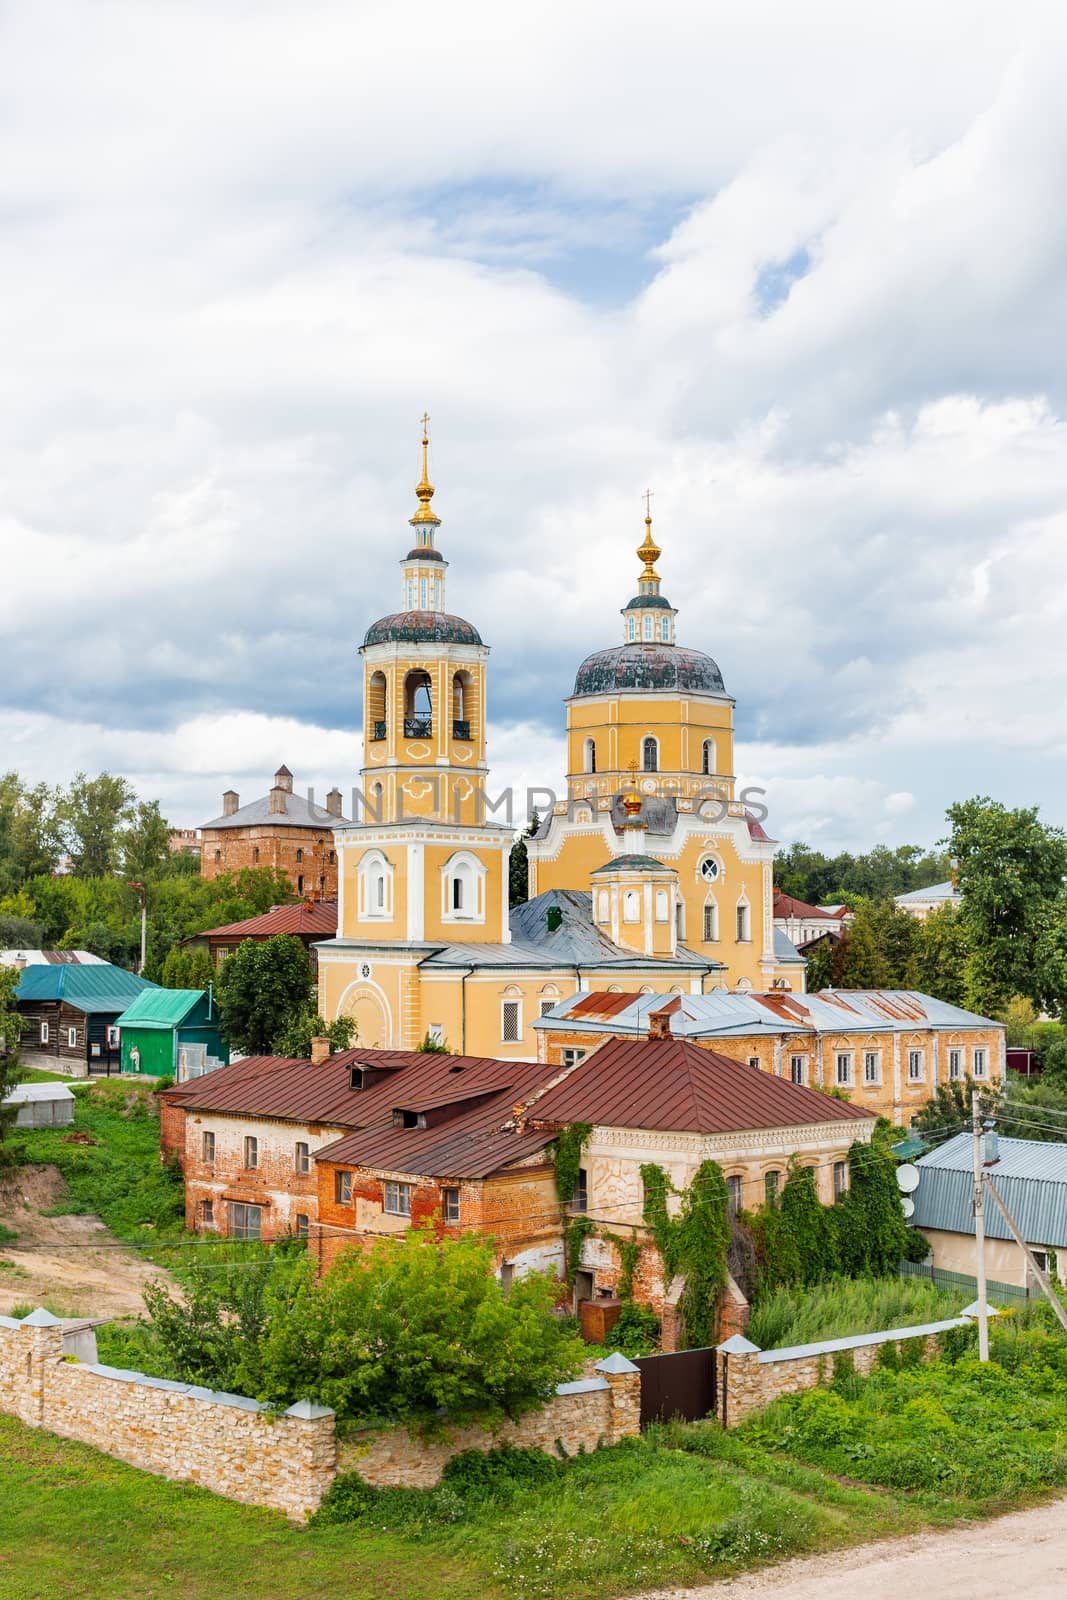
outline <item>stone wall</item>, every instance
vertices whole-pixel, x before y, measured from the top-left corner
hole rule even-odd
[[[258,1402],[94,1364],[86,1365],[64,1359],[62,1323],[40,1310],[21,1322],[0,1317],[0,1409],[35,1427],[81,1441],[134,1466],[171,1479],[194,1483],[224,1497],[281,1511],[292,1521],[303,1521],[317,1507],[335,1475],[337,1448],[332,1411],[302,1402],[274,1420]]]
[[[40,1309],[22,1321],[0,1316],[0,1409],[31,1426],[76,1439],[139,1468],[170,1479],[194,1483],[221,1496],[281,1511],[293,1522],[302,1522],[316,1509],[339,1471],[357,1471],[374,1485],[429,1487],[438,1482],[448,1458],[464,1450],[489,1449],[502,1442],[572,1455],[638,1433],[640,1425],[640,1373],[634,1365],[617,1353],[597,1365],[599,1376],[561,1386],[542,1409],[492,1430],[472,1426],[431,1444],[399,1425],[356,1432],[338,1445],[333,1411],[302,1401],[275,1418],[258,1401],[103,1366],[74,1361],[64,1355],[64,1324]]]
[[[476,1426],[452,1432],[445,1440],[428,1442],[412,1434],[403,1426],[356,1431],[339,1443],[337,1472],[358,1472],[364,1480],[377,1486],[432,1487],[440,1481],[445,1465],[452,1456],[471,1449],[487,1451],[500,1444],[541,1449],[555,1456],[561,1447],[567,1455],[594,1449],[600,1441],[611,1445],[623,1437],[640,1432],[640,1374],[636,1366],[617,1354],[598,1364],[599,1377],[560,1386],[554,1399],[538,1411],[492,1430]]]
[[[731,1428],[784,1395],[801,1392],[829,1382],[833,1376],[835,1360],[849,1359],[859,1375],[867,1375],[877,1366],[881,1349],[889,1343],[899,1347],[915,1339],[923,1342],[923,1360],[933,1359],[939,1351],[939,1335],[948,1329],[969,1325],[970,1317],[962,1316],[942,1322],[853,1336],[807,1345],[765,1351],[738,1334],[717,1347],[715,1354],[718,1370],[718,1420]]]

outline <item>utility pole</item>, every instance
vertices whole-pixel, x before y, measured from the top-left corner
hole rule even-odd
[[[1048,1277],[1044,1270],[1040,1268],[987,1172],[985,1179],[989,1192],[1013,1238],[1023,1253],[1025,1259],[1040,1288],[1052,1307],[1054,1313],[1062,1326],[1067,1330],[1067,1312],[1056,1294]]]
[[[140,945],[140,958],[139,975],[143,976],[146,959],[146,890],[144,884],[140,882],[129,882],[127,886],[139,891],[141,928]]]
[[[972,1121],[974,1177],[974,1207],[976,1250],[976,1275],[978,1310],[979,1360],[986,1363],[989,1358],[988,1314],[986,1281],[983,1176],[983,1158],[980,1095],[978,1089],[972,1089]]]

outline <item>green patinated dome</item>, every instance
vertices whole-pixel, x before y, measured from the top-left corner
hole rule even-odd
[[[586,658],[578,669],[573,693],[575,697],[600,695],[617,691],[684,691],[722,695],[726,693],[720,669],[713,659],[702,652],[666,643],[634,642],[598,651]]]
[[[383,617],[370,626],[364,640],[364,647],[390,642],[418,643],[454,643],[480,646],[483,642],[474,626],[460,617],[432,610],[412,610]]]

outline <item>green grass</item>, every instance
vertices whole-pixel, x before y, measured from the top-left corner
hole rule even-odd
[[[20,1073],[20,1081],[29,1083],[42,1082],[60,1082],[72,1085],[82,1080],[75,1079],[65,1074],[56,1073],[34,1068],[21,1068]]]
[[[809,1289],[781,1288],[760,1299],[751,1314],[745,1335],[761,1348],[767,1350],[846,1336],[946,1320],[958,1314],[971,1297],[960,1290],[941,1290],[925,1279],[892,1277],[877,1279],[836,1279]]]
[[[179,1237],[184,1230],[184,1201],[181,1175],[175,1166],[160,1167],[158,1102],[143,1085],[113,1080],[76,1084],[74,1130],[85,1132],[98,1142],[86,1145],[69,1142],[65,1137],[72,1129],[17,1129],[8,1137],[7,1150],[17,1163],[51,1163],[59,1169],[68,1185],[68,1198],[53,1214],[97,1214],[118,1238],[131,1242]]]

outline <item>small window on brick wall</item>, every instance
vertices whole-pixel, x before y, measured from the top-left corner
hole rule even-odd
[[[215,1133],[210,1131],[205,1131],[202,1135],[202,1159],[205,1164],[213,1164],[215,1160]]]
[[[256,1168],[258,1164],[258,1139],[247,1135],[244,1140],[244,1164],[246,1168]]]
[[[311,1162],[309,1146],[306,1142],[298,1142],[295,1147],[295,1170],[298,1176],[307,1176],[311,1171]]]
[[[309,1229],[309,1220],[307,1214],[297,1214],[295,1220],[295,1234],[297,1238],[307,1238]]]
[[[352,1178],[351,1172],[341,1171],[335,1173],[335,1203],[346,1205],[351,1204],[352,1194],[351,1182]]]
[[[458,1224],[460,1220],[460,1190],[455,1187],[447,1187],[442,1190],[442,1217],[445,1224]]]

